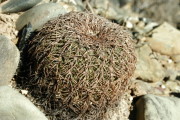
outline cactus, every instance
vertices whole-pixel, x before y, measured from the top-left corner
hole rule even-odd
[[[80,12],[71,12],[64,15],[62,15],[48,22],[42,27],[28,44],[27,51],[27,63],[25,68],[29,70],[28,76],[28,87],[33,89],[33,93],[41,97],[41,104],[45,105],[44,109],[48,112],[52,110],[55,116],[59,119],[67,119],[76,118],[87,119],[91,118],[96,119],[103,119],[107,109],[115,105],[118,100],[129,87],[129,81],[135,69],[135,64],[136,60],[133,43],[131,36],[124,27],[120,26],[117,24],[113,23],[102,17],[94,15],[90,13]],[[53,111],[59,111],[56,113]]]

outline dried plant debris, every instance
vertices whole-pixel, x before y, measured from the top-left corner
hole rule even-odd
[[[78,12],[70,12],[46,23],[37,33],[32,40],[28,43],[27,52],[24,56],[24,68],[19,75],[19,77],[24,79],[20,83],[29,90],[33,97],[35,97],[40,106],[44,108],[46,112],[46,114],[50,116],[50,119],[64,120],[77,119],[95,119],[99,120],[103,118],[108,108],[112,108],[126,91],[129,86],[129,79],[134,72],[136,59],[134,51],[133,41],[130,34],[126,30],[125,28],[109,21],[102,17],[97,16],[90,13]]]

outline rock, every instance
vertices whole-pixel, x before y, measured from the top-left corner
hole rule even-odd
[[[112,0],[114,1],[108,0],[91,0],[90,3],[90,4],[92,8],[89,8],[93,11],[91,12],[95,12],[97,14],[107,18],[107,19],[111,19],[115,20],[120,18],[121,13],[120,13],[119,4],[116,3],[118,3],[117,0]],[[93,9],[94,8],[96,9]]]
[[[165,69],[166,76],[165,81],[170,80],[175,80],[175,76],[176,77],[178,73],[176,69],[175,68],[175,64],[173,60],[172,61],[171,57],[168,57],[170,56],[159,54],[161,53],[153,52],[156,54],[154,54],[156,59],[162,64]]]
[[[43,0],[8,0],[7,2],[3,3],[0,7],[0,12],[3,13],[14,13],[24,11],[30,8],[31,8]]]
[[[179,41],[180,35],[180,31],[179,31],[167,23],[166,22],[164,23],[160,26],[152,31],[152,38],[148,41],[151,48],[155,51],[159,52],[159,53],[171,56],[175,55],[180,54],[180,39]]]
[[[16,37],[18,32],[19,31],[15,30],[15,23],[19,16],[18,14],[14,14],[8,15],[4,14],[0,14],[0,29],[1,27],[0,31],[0,35],[4,35],[8,38],[12,40],[14,40]]]
[[[180,74],[180,62],[176,64],[176,68],[179,72]]]
[[[144,28],[145,33],[149,32],[154,29],[154,28],[158,26],[158,23],[154,22],[151,22],[147,24]]]
[[[133,27],[133,24],[129,21],[126,22],[126,27],[130,29],[134,28]]]
[[[138,35],[137,37],[139,38],[141,36],[143,37],[147,36],[148,32],[152,31],[154,28],[158,26],[158,23],[154,22],[151,21],[151,20],[141,17],[133,16],[135,17],[127,17],[126,19],[126,16],[123,20],[123,21],[125,25],[128,29],[132,29],[130,30],[135,34],[133,34],[134,36]],[[140,40],[142,40],[141,37]]]
[[[70,11],[69,10],[69,9],[67,5],[63,3],[58,3],[60,4],[54,3],[46,3],[44,4],[43,4],[36,6],[31,9],[27,11],[22,15],[19,17],[16,23],[16,28],[17,30],[21,30],[26,24],[31,23],[31,24],[33,28],[33,30],[41,28],[45,23],[51,19],[52,19],[58,16],[59,15],[64,14]]]
[[[52,0],[41,0],[41,2],[36,5],[44,4],[44,3],[50,3]],[[53,0],[54,1],[54,0]]]
[[[146,32],[145,29],[145,22],[143,21],[139,21],[139,22],[135,24],[134,29],[134,31],[138,32],[140,34],[144,34]]]
[[[141,47],[136,49],[137,57],[137,64],[135,72],[135,77],[138,78],[142,79],[144,81],[151,82],[155,82],[163,80],[163,79],[165,76],[165,71],[160,62],[159,62],[154,58],[150,56],[152,53],[152,51],[148,45],[145,45]]]
[[[146,82],[139,80],[132,80],[132,87],[133,95],[135,96],[139,96],[147,94],[151,88],[151,85],[150,85]]]
[[[141,80],[135,79],[137,80],[132,80],[132,84],[131,88],[132,92],[131,95],[136,96],[141,96],[147,94],[151,94],[162,95],[166,94],[167,90],[166,86],[164,85],[163,84],[160,80],[160,82],[151,83],[145,82]]]
[[[171,56],[173,57],[171,58],[175,61],[173,62],[180,62],[180,54],[178,55]]]
[[[153,95],[149,94],[147,94],[139,99],[136,103],[136,111],[137,109],[136,118],[138,120],[179,120],[180,118],[179,110],[180,108],[180,99],[178,98],[158,96]]]
[[[127,18],[128,19],[124,21],[126,22],[127,21],[133,24],[137,24],[139,21],[139,17],[135,16],[131,16]]]
[[[165,21],[166,21],[171,24],[175,26],[179,23],[180,19],[179,8],[179,0],[139,0],[133,1],[135,0],[130,0],[128,1],[132,1],[133,4],[131,6],[134,8],[133,11],[137,11],[140,15],[146,17],[146,18],[150,18],[154,21],[159,22],[157,23],[161,23]]]
[[[166,82],[166,86],[173,92],[180,92],[180,85],[179,81],[171,80],[170,80]]]
[[[25,97],[19,93],[15,90],[8,86],[0,86],[0,117],[1,115],[0,120],[48,120],[42,112],[33,104]]]
[[[160,54],[161,53],[155,52],[154,51],[154,55],[157,60],[167,69],[175,68],[174,67],[174,62],[169,56]]]
[[[57,3],[60,2],[64,2],[69,4],[73,4],[79,6],[83,6],[82,0],[52,0],[52,1]]]
[[[71,3],[58,2],[58,4],[64,7],[68,12],[75,11],[83,11],[85,9],[83,7],[78,5],[74,3],[75,4]]]
[[[20,55],[19,51],[13,42],[12,42],[7,38],[6,37],[1,35],[0,38],[0,86],[3,85],[8,85],[14,74],[17,68],[19,62],[20,56]]]
[[[178,73],[176,69],[174,68],[171,69],[167,68],[166,71],[166,77],[168,77],[170,81],[171,80],[175,80],[177,75],[178,75]]]
[[[129,92],[127,92],[126,95],[123,95],[117,104],[117,106],[113,108],[107,110],[106,115],[104,116],[106,116],[104,120],[129,120],[130,110],[130,109],[132,102],[133,99]]]

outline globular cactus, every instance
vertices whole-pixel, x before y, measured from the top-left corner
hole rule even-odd
[[[81,12],[71,12],[67,14],[62,15],[55,19],[50,21],[43,26],[28,44],[27,52],[27,65],[26,69],[29,69],[28,77],[30,86],[33,88],[34,93],[41,96],[41,103],[48,106],[47,111],[53,110],[58,111],[57,113],[53,112],[59,119],[71,119],[66,117],[68,116],[73,118],[80,116],[84,119],[89,119],[89,117],[95,116],[94,119],[102,119],[106,110],[114,105],[127,89],[129,85],[129,80],[135,69],[135,65],[136,59],[133,45],[133,41],[129,33],[123,27],[111,22],[104,18],[89,13]]]

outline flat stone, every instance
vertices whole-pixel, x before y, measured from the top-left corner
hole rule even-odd
[[[9,40],[9,39],[2,35],[0,35],[0,86],[3,85],[8,85],[14,74],[17,68],[19,62],[20,56],[19,50],[17,48],[14,43]]]
[[[36,6],[31,9],[27,11],[19,17],[16,23],[16,28],[17,30],[21,30],[23,27],[29,23],[31,23],[33,30],[39,29],[40,28],[48,21],[54,18],[60,16],[58,15],[64,14],[68,12],[68,9],[64,7],[68,7],[63,5],[65,4],[50,3],[46,3],[44,4],[43,4]]]
[[[0,120],[48,120],[42,112],[31,102],[25,97],[12,88],[8,86],[0,86]]]
[[[165,76],[165,71],[160,62],[155,59],[149,55],[153,54],[152,53],[152,51],[148,45],[146,44],[141,47],[136,49],[137,57],[137,63],[134,77],[139,78],[143,80],[143,81],[152,82],[162,81]]]
[[[136,103],[136,109],[137,111],[136,116],[136,120],[180,120],[180,116],[179,112],[180,108],[180,99],[178,98],[171,97],[159,96],[148,94],[139,99]]]
[[[157,28],[152,31],[152,37],[148,42],[150,46],[153,50],[165,55],[169,55],[170,56],[180,54],[180,31],[179,31],[175,28],[169,24],[165,22],[166,23],[164,23]]]

